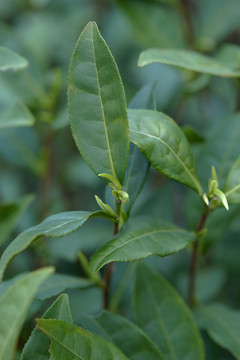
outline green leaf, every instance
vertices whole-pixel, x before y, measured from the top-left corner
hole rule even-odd
[[[167,360],[204,360],[204,351],[202,341],[194,320],[190,311],[176,291],[165,279],[154,271],[143,264],[139,264],[137,268],[134,292],[134,305],[136,321],[158,346],[161,349]]]
[[[219,63],[214,59],[205,55],[192,51],[188,50],[174,49],[149,49],[142,52],[139,59],[138,64],[139,66],[143,66],[157,62],[174,66],[202,73],[223,77],[240,77],[240,72],[234,69],[227,67],[223,64]]]
[[[35,297],[38,299],[43,300],[57,295],[67,289],[84,289],[93,285],[92,281],[82,277],[72,276],[70,275],[56,273],[52,275],[40,286],[38,291]]]
[[[114,343],[129,359],[136,360],[166,360],[160,350],[147,334],[141,329],[137,326],[128,320],[121,316],[114,314],[110,312],[104,311],[100,316],[96,317],[89,317],[85,316],[81,318],[81,324],[84,328],[97,334],[103,337],[107,340]],[[131,341],[126,340],[131,338]]]
[[[203,193],[196,174],[194,159],[188,142],[183,132],[177,124],[170,118],[164,114],[159,112],[147,110],[129,110],[130,132],[130,140],[135,143],[150,162],[157,170],[165,175],[190,187],[199,194]]]
[[[90,218],[98,215],[99,211],[94,213],[82,211],[72,211],[53,215],[47,218],[40,224],[26,230],[17,236],[4,251],[0,260],[0,280],[2,279],[5,269],[9,262],[17,255],[28,247],[33,241],[42,236],[53,237],[62,237],[67,235],[75,231],[80,227]]]
[[[21,358],[21,360],[49,360],[49,355],[50,339],[41,331],[36,327],[35,327],[30,336],[27,342],[24,347]],[[69,300],[67,294],[61,294],[44,314],[43,317],[45,319],[55,319],[62,320],[67,322],[72,323],[72,317],[69,305]]]
[[[54,359],[61,360],[76,360],[74,359],[89,360],[93,359],[96,360],[126,360],[128,359],[120,350],[110,343],[98,336],[75,325],[59,320],[54,320],[38,319],[37,321],[38,327],[48,335],[52,339],[52,343],[50,351]]]
[[[194,314],[198,323],[201,328],[206,330],[210,337],[218,344],[224,348],[230,351],[236,359],[240,359],[240,312],[229,308],[221,304],[214,304],[207,306],[200,306],[195,309]]]
[[[27,67],[28,63],[28,62],[26,59],[15,52],[11,50],[4,47],[0,47],[0,71],[15,70],[23,69],[23,68]]]
[[[129,136],[125,96],[123,87],[119,73],[116,64],[110,51],[100,34],[96,25],[94,22],[90,22],[85,28],[80,36],[73,53],[69,73],[69,86],[68,93],[69,113],[72,130],[75,141],[83,157],[93,171],[97,174],[106,173],[115,177],[122,185],[128,158],[129,144]]]
[[[231,204],[239,204],[240,202],[240,156],[239,156],[231,168],[226,180],[224,187],[224,191],[227,198],[228,203]]]
[[[4,203],[0,204],[0,245],[1,245],[7,240],[13,229],[14,229],[18,222],[21,216],[25,211],[33,200],[35,196],[31,195],[27,195],[16,202],[14,203]]]
[[[127,213],[129,214],[145,183],[149,172],[150,164],[140,151],[137,146],[132,143],[130,145],[130,153],[129,158],[124,184],[124,189],[129,195],[129,202],[126,204],[122,204],[122,206]]]
[[[21,102],[18,102],[12,106],[5,111],[5,112],[0,115],[0,131],[2,128],[17,127],[27,126],[31,126],[34,124],[35,120],[32,114],[28,108]]]
[[[53,272],[53,268],[49,267],[29,273],[21,278],[4,292],[0,299],[0,316],[1,320],[0,325],[0,358],[6,360],[12,359],[18,336],[26,315],[27,311],[38,288],[41,283]]]
[[[151,255],[166,256],[173,254],[181,250],[194,240],[195,236],[193,233],[188,232],[183,229],[172,224],[163,222],[156,219],[148,219],[140,217],[140,218],[131,219],[120,233],[112,240],[101,247],[91,258],[90,265],[94,271],[96,271],[106,264],[113,261],[135,261],[147,257]]]

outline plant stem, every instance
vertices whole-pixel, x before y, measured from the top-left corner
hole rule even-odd
[[[191,258],[189,268],[189,274],[188,295],[188,303],[191,308],[194,306],[195,297],[196,279],[197,263],[198,259],[199,243],[200,240],[198,236],[197,237],[193,245],[192,255]],[[204,227],[208,214],[204,212],[201,216],[197,229],[197,232],[201,231]]]
[[[194,30],[191,17],[191,9],[193,5],[191,0],[181,0],[179,4],[180,4],[180,12],[182,13],[183,21],[183,28],[185,32],[186,39],[191,47],[194,48]]]
[[[113,263],[109,263],[106,268],[105,279],[105,284],[103,296],[104,308],[107,309],[109,308],[109,295],[111,280],[113,271],[114,263],[112,262]],[[121,201],[117,200],[116,201],[116,213],[118,216],[118,220],[115,224],[114,222],[113,231],[113,236],[114,236],[118,233],[119,229],[119,220],[121,205]]]

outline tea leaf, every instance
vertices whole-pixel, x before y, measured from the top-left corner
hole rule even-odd
[[[38,288],[43,281],[53,272],[53,268],[45,268],[30,273],[22,277],[4,292],[0,299],[0,316],[1,320],[0,325],[0,358],[6,360],[12,359],[19,333],[22,326],[28,309]]]
[[[229,308],[221,304],[213,304],[206,306],[200,306],[196,309],[194,313],[198,323],[201,328],[205,329],[211,338],[218,344],[224,348],[230,351],[236,359],[240,359],[240,312]]]
[[[2,279],[5,269],[9,262],[18,254],[27,248],[33,241],[42,236],[53,237],[60,237],[65,236],[75,231],[80,227],[90,218],[98,215],[99,211],[94,213],[82,211],[72,211],[50,216],[38,225],[28,229],[23,232],[16,237],[5,250],[2,255],[0,259],[0,280]]]
[[[35,327],[25,345],[22,353],[21,360],[49,360],[49,355],[50,339],[41,331],[36,327]],[[43,317],[45,319],[57,319],[65,321],[72,323],[72,318],[71,311],[69,305],[69,300],[67,294],[61,294],[55,301],[44,314]]]
[[[154,271],[143,264],[139,264],[137,267],[134,294],[134,305],[136,321],[158,346],[161,349],[167,360],[204,360],[204,351],[202,341],[196,325],[190,311],[176,291],[165,279]]]
[[[71,359],[92,360],[90,359],[99,360],[107,359],[110,360],[127,360],[128,358],[116,347],[111,343],[94,334],[75,325],[59,320],[54,320],[38,319],[37,321],[38,327],[48,335],[52,339],[52,343],[50,351],[54,359],[62,360]]]
[[[240,77],[240,72],[234,69],[228,68],[223,64],[219,63],[214,59],[205,55],[192,51],[188,50],[172,49],[149,49],[142,52],[139,59],[138,64],[140,66],[144,66],[156,62],[170,65],[198,72],[217,76],[226,77]]]
[[[46,281],[45,280],[39,288],[37,293],[35,297],[38,299],[43,300],[57,295],[67,289],[83,289],[88,288],[88,287],[93,285],[92,281],[82,277],[72,276],[71,275],[55,273],[55,274],[51,275]]]
[[[32,114],[28,108],[22,102],[18,102],[12,106],[5,111],[4,113],[0,114],[0,129],[12,127],[18,127],[31,126],[34,124],[35,120]]]
[[[173,254],[181,250],[194,240],[195,236],[193,233],[188,232],[183,229],[172,224],[153,219],[148,219],[140,217],[141,218],[132,219],[128,222],[122,231],[112,240],[101,247],[91,258],[90,265],[94,271],[98,270],[107,263],[114,261],[135,261],[147,257],[151,255],[166,256]]]
[[[74,50],[70,66],[69,75],[69,83],[68,96],[70,120],[74,139],[83,157],[93,171],[97,174],[106,173],[115,177],[122,185],[128,158],[129,146],[129,136],[126,106],[124,90],[116,64],[109,49],[101,36],[95,23],[91,21],[85,28],[81,34]]]
[[[85,316],[81,318],[81,324],[87,329],[103,337],[107,340],[113,342],[129,359],[138,360],[148,359],[155,360],[165,360],[165,358],[157,346],[143,330],[125,318],[121,316],[114,314],[110,312],[104,311],[100,316],[96,317],[89,317]],[[131,339],[131,341],[127,341],[127,339]]]
[[[129,110],[130,132],[130,140],[135,143],[150,162],[157,170],[165,175],[190,187],[199,194],[203,193],[196,174],[194,159],[188,142],[183,132],[171,118],[160,112],[147,110]]]
[[[224,186],[224,191],[228,201],[231,204],[239,204],[240,202],[240,157],[237,158],[237,159],[230,170],[230,171],[227,177],[226,182]]]
[[[28,62],[26,59],[15,52],[9,49],[4,47],[0,47],[0,71],[15,70],[19,70],[24,68],[27,67],[28,63]]]

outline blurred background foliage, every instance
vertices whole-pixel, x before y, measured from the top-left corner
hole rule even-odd
[[[28,60],[29,65],[25,70],[0,72],[0,119],[13,118],[20,109],[36,120],[33,126],[0,128],[0,239],[1,251],[21,231],[38,223],[48,215],[62,211],[98,209],[93,194],[103,197],[105,190],[102,183],[83,161],[74,143],[69,126],[67,108],[67,84],[68,68],[73,48],[82,29],[91,20],[96,21],[116,60],[122,77],[128,103],[139,104],[147,108],[155,108],[173,117],[184,130],[190,142],[196,158],[198,175],[206,190],[212,164],[215,166],[222,185],[229,169],[239,155],[240,123],[239,108],[240,104],[239,85],[237,80],[212,77],[155,63],[140,69],[136,64],[141,51],[152,47],[193,49],[213,56],[222,62],[239,69],[240,19],[240,0],[54,0],[1,0],[0,5],[0,45],[16,51]],[[201,261],[198,279],[198,293],[201,301],[218,300],[240,309],[239,270],[240,234],[239,207],[232,206],[228,214],[223,208],[218,210],[208,219],[208,232],[202,247],[203,256]],[[111,238],[112,228],[103,221],[94,220],[75,233],[60,239],[39,239],[31,248],[20,255],[12,262],[7,271],[8,277],[49,264],[54,264],[60,273],[84,276],[76,254],[81,250],[88,256],[101,244]],[[192,230],[196,228],[201,210],[201,204],[193,192],[155,172],[151,169],[144,188],[133,209],[133,214],[150,214],[174,222]],[[186,296],[186,277],[189,258],[188,250],[162,260],[153,256],[147,262],[158,269]],[[129,297],[134,264],[116,264],[112,289],[112,307],[129,314]],[[98,289],[91,288],[87,290],[69,290],[72,311],[76,321],[82,312],[95,313],[101,308],[101,296]],[[219,348],[206,338],[209,358],[233,359],[230,355]],[[37,298],[32,307],[29,318],[46,303]],[[26,335],[30,325],[26,323]]]

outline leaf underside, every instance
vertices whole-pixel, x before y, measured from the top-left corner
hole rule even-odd
[[[138,64],[140,66],[144,66],[153,63],[157,62],[174,66],[202,73],[223,77],[240,77],[240,72],[234,69],[229,68],[223,64],[219,63],[214,59],[196,52],[188,50],[172,49],[149,49],[142,52],[139,59]]]

